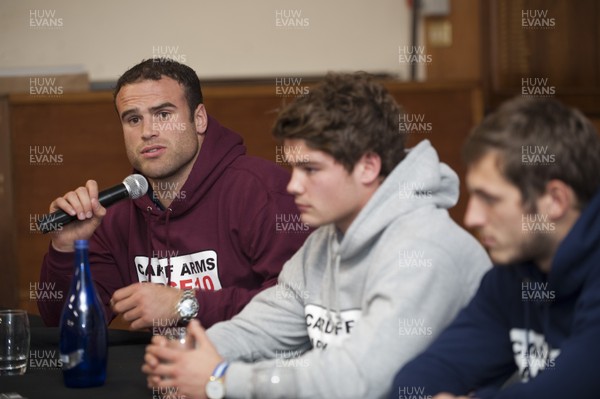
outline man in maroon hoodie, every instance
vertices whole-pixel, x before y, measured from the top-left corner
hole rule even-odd
[[[131,68],[119,78],[115,92],[115,105],[122,124],[127,155],[136,172],[146,176],[150,187],[148,194],[136,200],[118,202],[108,211],[99,204],[97,183],[92,180],[52,202],[50,212],[61,209],[79,219],[52,234],[52,242],[42,264],[41,282],[56,282],[56,289],[67,293],[73,270],[73,242],[78,239],[89,239],[91,271],[109,320],[119,315],[134,329],[168,326],[197,317],[206,327],[236,315],[257,292],[275,284],[282,265],[302,244],[308,233],[308,226],[298,224],[293,234],[285,234],[277,228],[278,221],[297,219],[297,209],[291,196],[286,193],[289,173],[270,162],[245,155],[245,147],[240,136],[222,126],[207,114],[203,104],[199,79],[191,68],[173,61],[149,59]],[[42,318],[49,325],[58,325],[63,302],[40,300],[38,304]]]

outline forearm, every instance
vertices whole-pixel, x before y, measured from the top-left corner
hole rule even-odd
[[[387,395],[393,375],[397,368],[409,355],[398,346],[379,338],[366,342],[349,342],[340,347],[329,347],[324,351],[317,349],[312,349],[302,354],[300,350],[296,351],[283,351],[275,353],[275,359],[253,363],[233,362],[228,372],[227,391],[230,398],[248,398],[254,390],[257,374],[274,372],[279,373],[283,390],[299,398],[325,397],[330,398],[381,398]],[[424,343],[416,342],[416,347],[423,347]],[[294,358],[287,358],[296,354],[301,355]],[[414,343],[407,343],[408,347]],[[422,337],[415,340],[421,341]],[[392,339],[398,339],[392,335]],[[265,399],[272,397],[267,395]]]
[[[206,332],[221,355],[231,360],[240,359],[247,361],[275,358],[277,353],[302,347],[306,350],[310,345],[306,331],[302,305],[294,298],[289,295],[283,298],[278,298],[282,285],[270,288],[260,293],[236,316],[231,320],[216,324]]]
[[[37,303],[40,314],[44,322],[48,326],[58,326],[64,304],[69,288],[73,272],[73,264],[74,260],[73,253],[62,253],[55,250],[50,243],[48,252],[45,256],[41,268],[39,289],[41,290],[36,293]]]
[[[196,296],[198,300],[199,306],[198,318],[204,328],[208,328],[217,323],[222,321],[229,320],[240,312],[249,303],[252,298],[265,289],[276,284],[276,279],[264,283],[261,287],[253,289],[249,289],[238,287],[230,287],[222,289],[218,291],[205,291],[201,290],[197,291]]]

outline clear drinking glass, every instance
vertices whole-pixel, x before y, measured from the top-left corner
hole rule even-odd
[[[168,332],[164,335],[168,339],[167,346],[173,348],[178,348],[183,350],[194,349],[194,341],[192,337],[187,333],[187,327],[176,327],[174,328],[170,328]]]
[[[167,347],[182,350],[189,350],[194,349],[195,343],[193,338],[188,333],[186,327],[180,326],[178,327],[169,327],[164,333],[164,335],[167,339]],[[182,395],[178,387],[170,387],[168,388],[165,387],[161,388],[153,388],[153,397],[164,399],[184,399],[186,395]]]
[[[21,375],[26,373],[29,354],[30,337],[30,333],[28,316],[25,310],[0,310],[0,375]]]

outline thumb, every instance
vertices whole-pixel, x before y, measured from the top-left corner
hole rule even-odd
[[[205,333],[205,329],[202,327],[197,319],[194,319],[189,322],[187,329],[188,329],[188,334],[192,336],[195,342],[195,346],[199,346],[208,341],[209,340]]]
[[[100,218],[104,217],[106,213],[106,208],[104,208],[96,198],[95,198],[91,200],[92,206],[92,208],[94,215]]]

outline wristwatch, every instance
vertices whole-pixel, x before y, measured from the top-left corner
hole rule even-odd
[[[182,296],[177,305],[176,309],[180,320],[184,322],[188,322],[198,314],[199,306],[198,302],[195,296],[195,290],[190,289],[188,290],[184,290]]]
[[[225,373],[229,365],[228,361],[223,361],[217,365],[213,372],[213,373],[205,387],[205,393],[209,399],[221,399],[225,397],[225,387],[223,382]]]

